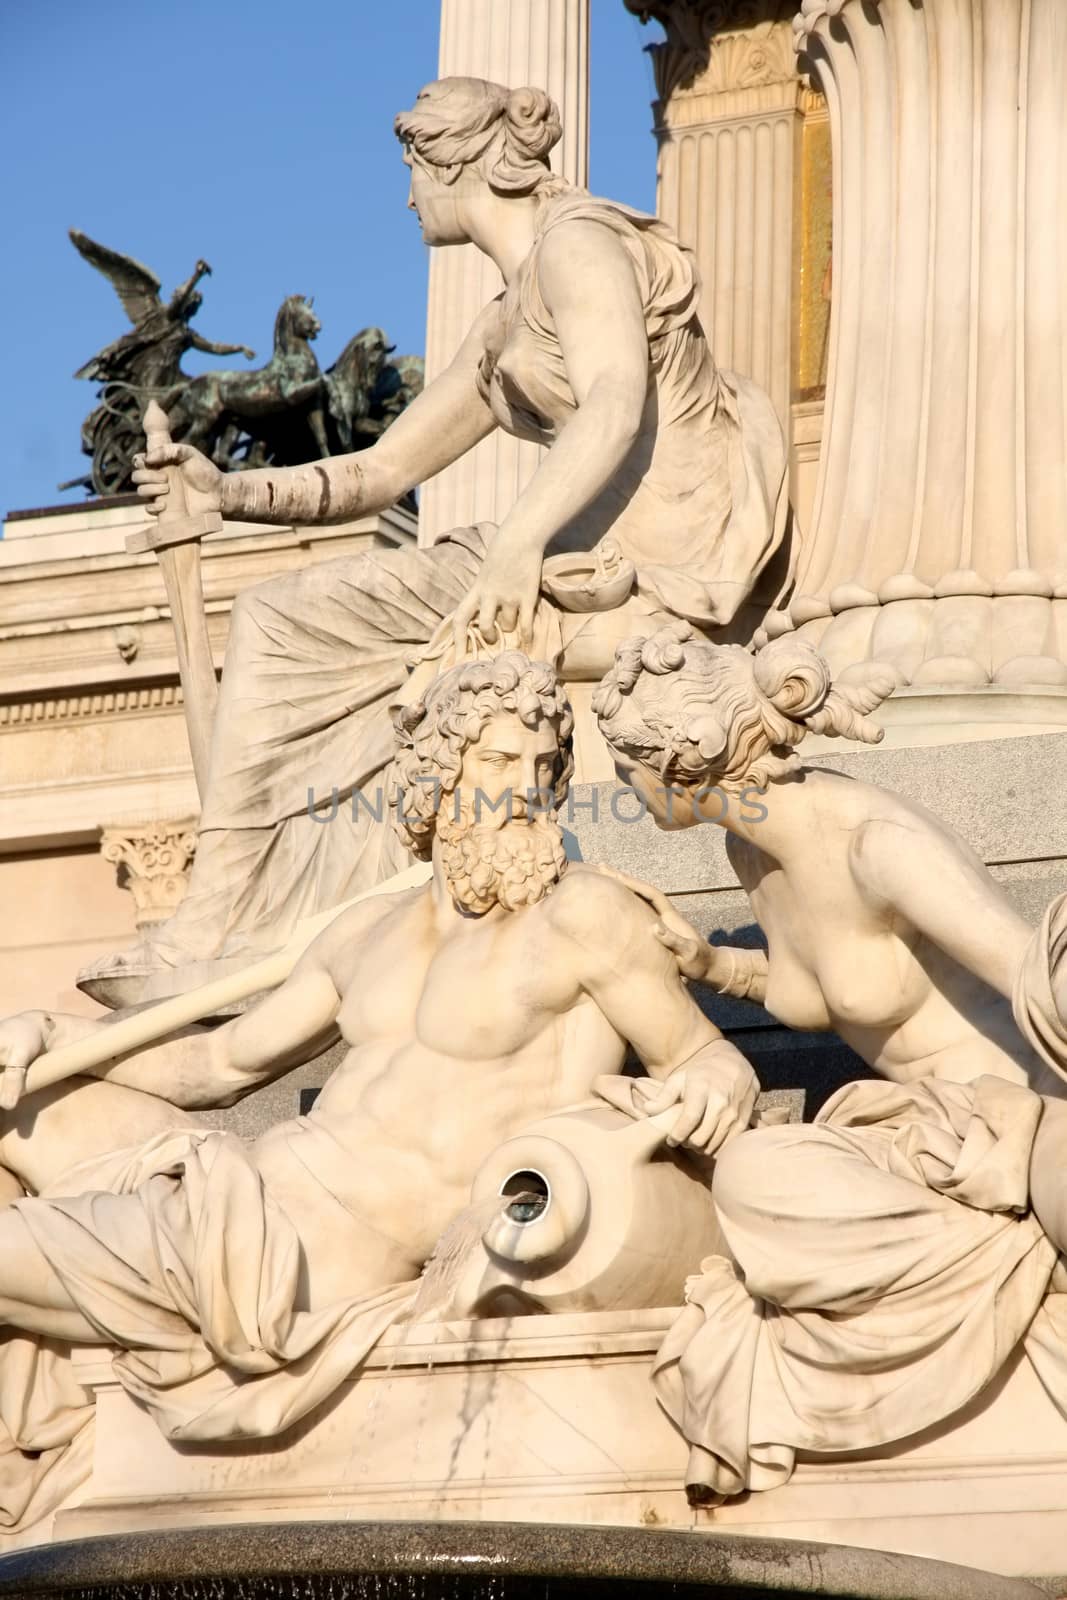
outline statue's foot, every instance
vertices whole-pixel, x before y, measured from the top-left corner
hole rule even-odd
[[[97,958],[78,973],[77,987],[100,1003],[114,1009],[184,991],[202,980],[197,974],[212,962],[199,959],[192,953],[165,940],[147,937],[127,949]]]
[[[101,957],[90,963],[78,974],[77,987],[110,1010],[154,1002],[187,992],[231,973],[240,971],[270,952],[260,949],[247,949],[235,955],[199,958],[171,944],[144,939],[126,950]],[[249,1002],[245,1000],[212,1012],[211,1017],[223,1017],[244,1010]]]
[[[87,964],[78,974],[77,985],[83,992],[112,1009],[136,1003],[146,982],[160,970],[165,970],[166,964],[152,942],[145,938],[130,948],[100,957]]]

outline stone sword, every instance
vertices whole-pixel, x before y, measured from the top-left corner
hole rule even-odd
[[[173,625],[189,743],[198,790],[203,800],[207,781],[211,736],[218,690],[203,598],[200,546],[201,537],[221,530],[224,522],[218,510],[190,514],[180,468],[167,466],[168,494],[165,509],[151,525],[128,536],[125,544],[129,553],[155,552],[163,576]],[[155,400],[148,403],[143,420],[147,452],[171,445],[169,418]]]

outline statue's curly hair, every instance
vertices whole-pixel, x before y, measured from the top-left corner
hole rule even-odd
[[[673,622],[650,637],[633,637],[617,647],[614,665],[594,692],[592,704],[606,743],[657,772],[667,782],[696,783],[711,777],[726,790],[759,787],[798,769],[799,759],[792,750],[810,732],[879,743],[884,731],[867,716],[890,694],[898,681],[893,669],[871,663],[848,683],[834,686],[827,663],[808,642],[786,634],[753,654],[738,645],[716,645],[696,633],[688,623]]]
[[[435,678],[421,699],[398,709],[394,715],[397,750],[392,770],[397,789],[393,821],[399,837],[420,861],[430,858],[436,826],[436,815],[442,797],[452,794],[459,780],[464,755],[493,716],[510,711],[530,728],[543,718],[557,723],[560,749],[553,777],[555,805],[560,807],[565,799],[573,772],[573,714],[553,668],[518,651],[509,651],[484,661],[461,663]]]
[[[396,116],[393,128],[415,164],[442,183],[452,184],[465,167],[474,166],[495,192],[505,195],[551,194],[570,187],[552,172],[547,157],[562,135],[558,106],[544,90],[531,87],[512,89],[479,78],[447,77],[426,85],[418,94],[415,107]]]

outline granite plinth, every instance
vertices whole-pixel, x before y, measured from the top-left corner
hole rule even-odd
[[[606,1600],[623,1581],[631,1593],[653,1597],[678,1594],[678,1588],[730,1597],[774,1594],[835,1596],[843,1600],[1035,1600],[1042,1592],[1028,1583],[946,1563],[804,1541],[698,1535],[627,1528],[419,1522],[315,1523],[182,1530],[81,1540],[58,1547],[43,1547],[0,1559],[0,1596],[76,1596],[104,1600],[220,1600],[286,1600],[290,1597],[365,1600],[398,1592],[416,1600]]]

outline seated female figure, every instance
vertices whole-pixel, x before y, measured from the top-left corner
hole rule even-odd
[[[1067,1245],[1064,1185],[1067,1053],[1067,897],[1054,904],[1036,935],[965,843],[922,807],[877,786],[802,765],[793,750],[809,730],[877,742],[881,735],[868,716],[893,685],[875,667],[861,680],[835,688],[825,663],[811,647],[786,636],[753,655],[735,647],[717,647],[676,625],[624,644],[593,702],[622,779],[637,788],[663,828],[714,820],[728,831],[728,853],[767,939],[767,952],[711,947],[653,890],[663,939],[686,974],[723,992],[762,1000],[779,1020],[800,1028],[832,1028],[889,1081],[850,1083],[824,1106],[814,1124],[744,1132],[720,1156],[712,1189],[732,1259],[709,1260],[657,1363],[662,1396],[692,1443],[690,1494],[697,1500],[783,1481],[797,1451],[846,1451],[885,1444],[952,1414],[989,1382],[1024,1336],[1048,1386],[1067,1404],[1066,1297],[1050,1292],[1058,1251]]]

